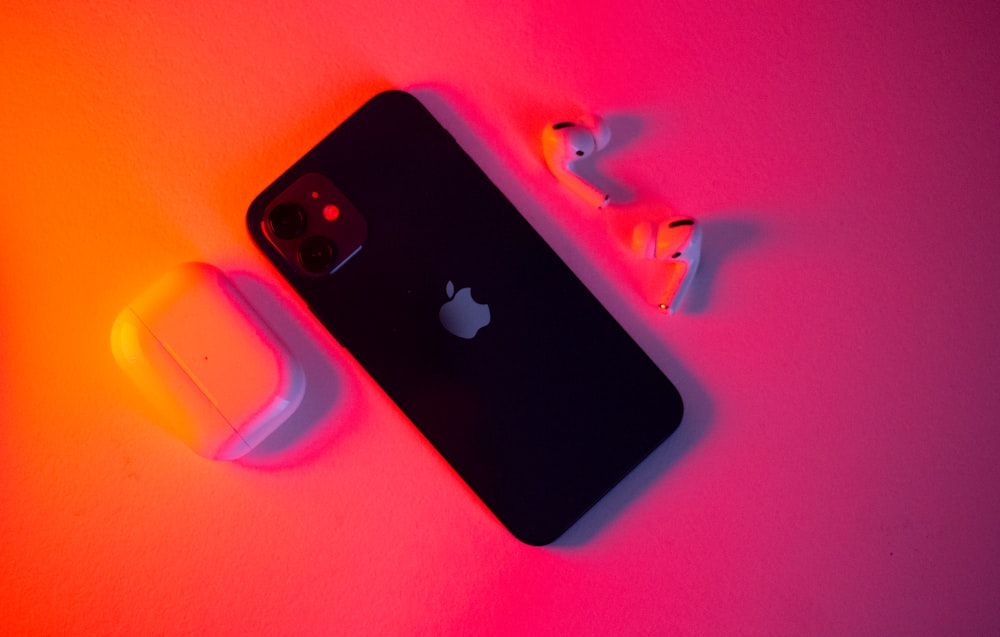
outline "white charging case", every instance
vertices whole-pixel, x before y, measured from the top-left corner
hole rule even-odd
[[[120,312],[111,331],[111,348],[119,365],[156,407],[161,425],[203,457],[230,461],[245,455],[276,429],[297,409],[305,390],[305,374],[284,345],[219,269],[204,263],[186,263],[168,272]]]

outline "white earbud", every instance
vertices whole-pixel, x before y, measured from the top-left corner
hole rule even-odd
[[[548,167],[555,177],[595,208],[602,208],[609,202],[609,196],[596,188],[574,172],[573,165],[576,161],[586,158],[607,145],[610,139],[610,131],[598,117],[590,117],[585,121],[564,121],[545,127],[542,141],[544,158]]]
[[[632,242],[633,251],[642,258],[676,262],[678,266],[674,269],[667,288],[657,302],[658,307],[669,314],[673,314],[691,285],[699,264],[701,248],[701,227],[694,219],[687,217],[674,217],[659,223],[643,222],[636,225],[633,231]]]

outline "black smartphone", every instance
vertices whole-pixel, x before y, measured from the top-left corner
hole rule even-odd
[[[422,104],[408,92],[387,91],[372,98],[262,192],[249,207],[248,226],[253,241],[304,300],[333,337],[348,350],[513,535],[531,545],[544,545],[556,539],[679,426],[684,409],[676,388]]]

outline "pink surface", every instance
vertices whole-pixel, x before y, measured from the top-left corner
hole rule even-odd
[[[881,3],[715,5],[525,2],[514,8],[478,3],[231,3],[200,1],[89,4],[45,2],[3,9],[0,44],[0,187],[0,383],[0,632],[7,634],[833,634],[994,634],[1000,631],[1000,395],[996,377],[1000,355],[1000,51],[996,3]],[[689,407],[682,430],[555,546],[525,547],[508,535],[402,416],[311,319],[250,244],[242,219],[252,197],[372,93],[391,86],[415,90],[676,382]],[[166,269],[187,259],[213,262],[227,271],[321,381],[307,391],[304,422],[239,465],[205,461],[162,431],[111,357],[107,334],[119,309]],[[679,315],[664,318],[640,296],[657,272],[630,257],[622,237],[632,221],[672,213],[698,216],[706,231],[699,281]],[[604,214],[592,211],[553,181],[539,155],[542,125],[592,110],[606,116],[614,137],[597,162],[595,180],[625,204]]]

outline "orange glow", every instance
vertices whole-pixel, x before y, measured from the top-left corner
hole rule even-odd
[[[998,342],[1000,75],[997,3],[615,3],[530,0],[520,4],[325,1],[232,3],[215,0],[74,2],[9,2],[0,19],[0,216],[0,547],[0,633],[7,635],[343,634],[524,635],[651,634],[998,634],[1000,563],[993,555],[1000,536]],[[690,407],[677,438],[648,461],[556,547],[519,546],[320,324],[247,237],[245,214],[251,199],[372,95],[389,88],[418,89],[429,107],[675,382]],[[194,439],[172,388],[155,413],[109,352],[109,331],[119,312],[161,274],[185,260],[218,264],[294,353],[311,381],[297,414],[237,463],[206,461],[156,427],[170,421]],[[598,213],[554,179],[541,157],[541,126],[583,112],[603,114],[612,131],[611,144],[583,168],[616,204]],[[679,315],[668,319],[655,306],[676,265],[638,258],[628,249],[635,223],[690,213],[705,224],[705,258]],[[137,333],[122,338],[143,345],[147,364],[178,365]],[[941,244],[943,222],[956,258],[931,264],[929,246]],[[303,434],[286,434],[301,416]]]

